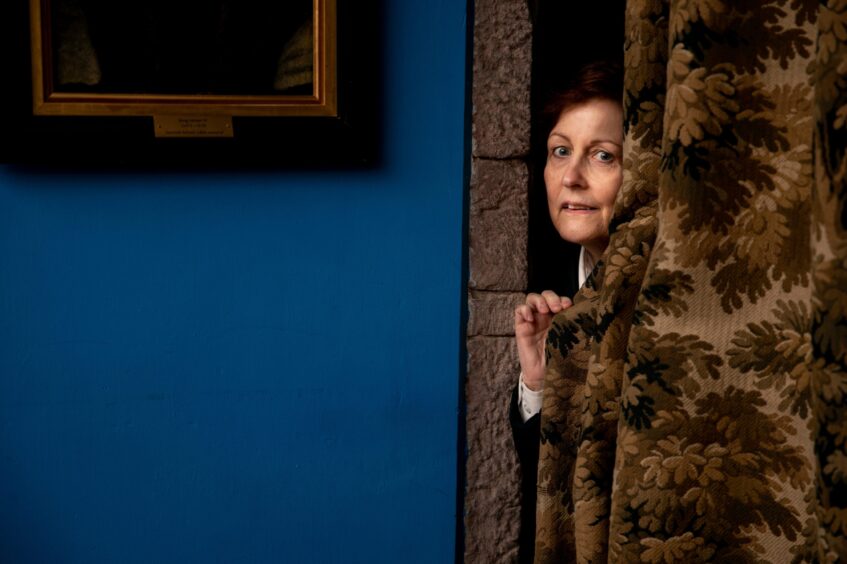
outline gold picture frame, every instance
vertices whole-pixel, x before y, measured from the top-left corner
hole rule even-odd
[[[198,93],[128,92],[86,92],[62,91],[55,86],[55,62],[52,55],[55,38],[51,24],[51,7],[57,0],[30,0],[30,31],[32,60],[33,114],[46,116],[158,116],[163,114],[193,116],[315,116],[334,117],[338,115],[338,104],[336,56],[336,0],[313,0],[313,87],[310,95],[294,95],[258,93],[253,94]]]

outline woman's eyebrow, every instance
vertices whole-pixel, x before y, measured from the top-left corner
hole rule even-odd
[[[599,139],[594,139],[589,142],[589,145],[595,145],[601,143],[608,143],[614,145],[619,148],[623,147],[622,143],[614,141],[610,139],[598,138]],[[552,131],[548,136],[548,140],[557,137],[570,142],[570,138],[566,134],[558,132]]]
[[[569,137],[565,134],[553,131],[548,136],[548,140],[554,137],[558,137],[567,141],[570,141]]]

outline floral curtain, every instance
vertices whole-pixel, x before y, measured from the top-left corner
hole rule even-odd
[[[847,555],[847,183],[847,0],[820,2],[804,0],[630,0],[627,7],[625,49],[625,175],[605,256],[572,308],[557,316],[549,336],[538,482],[536,562],[731,562],[735,563],[830,562]]]

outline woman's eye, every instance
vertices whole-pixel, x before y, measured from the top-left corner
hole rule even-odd
[[[615,157],[613,154],[607,151],[600,150],[595,155],[597,159],[604,163],[610,163],[614,161]]]
[[[565,157],[569,155],[571,151],[567,148],[562,146],[558,146],[553,148],[552,153],[554,156],[561,157]]]

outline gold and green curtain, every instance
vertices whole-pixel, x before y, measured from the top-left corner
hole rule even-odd
[[[627,7],[625,49],[625,178],[616,207],[609,249],[573,307],[556,317],[549,338],[538,482],[536,557],[537,563],[588,562],[721,562],[744,563],[831,562],[847,558],[847,144],[847,1],[768,0],[630,0]]]

